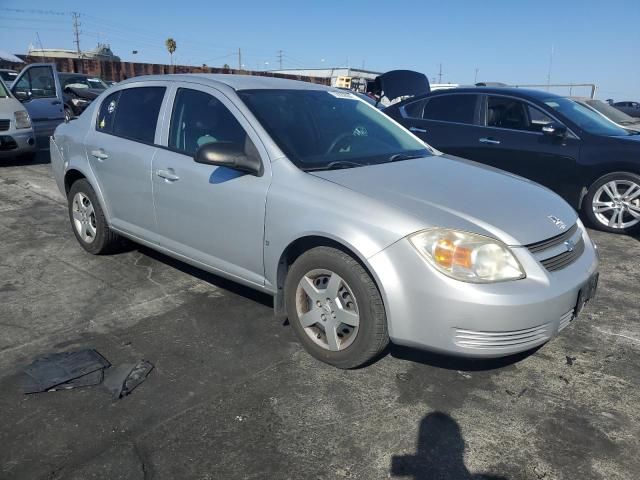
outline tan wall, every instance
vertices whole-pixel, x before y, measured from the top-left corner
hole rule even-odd
[[[240,74],[275,77],[293,79],[319,84],[328,85],[331,80],[323,78],[255,71],[228,69],[209,67],[198,67],[192,66],[155,64],[131,62],[124,62],[102,61],[84,59],[68,58],[20,56],[27,64],[43,62],[56,64],[58,71],[78,73],[83,73],[96,76],[106,80],[120,81],[129,78],[142,75],[169,74],[174,73],[207,73]]]

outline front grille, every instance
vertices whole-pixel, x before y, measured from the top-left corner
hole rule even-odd
[[[10,126],[10,120],[6,119],[0,119],[0,131],[5,131],[9,130]]]
[[[548,324],[544,324],[539,326],[526,329],[500,332],[488,332],[476,331],[454,328],[454,342],[459,346],[467,348],[482,349],[489,349],[519,347],[525,347],[530,343],[532,347],[540,343],[549,338],[548,328]]]
[[[564,252],[558,255],[542,260],[541,263],[548,271],[556,271],[565,268],[581,256],[585,249],[585,245],[582,238],[575,245],[573,250]]]
[[[578,224],[576,223],[570,229],[563,233],[559,235],[543,241],[527,245],[526,246],[531,253],[536,253],[552,248],[561,244],[572,237],[576,232],[578,228]]]

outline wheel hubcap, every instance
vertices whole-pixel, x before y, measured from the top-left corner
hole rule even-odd
[[[596,192],[593,198],[592,207],[593,212],[597,220],[603,225],[616,229],[625,229],[634,226],[640,222],[640,185],[630,180],[613,180],[601,186]]]
[[[328,270],[317,269],[309,272],[303,276],[298,285],[296,292],[296,308],[298,318],[306,334],[318,345],[325,349],[332,351],[344,350],[352,344],[357,335],[359,327],[359,312],[356,300],[349,285],[337,274]]]
[[[91,243],[95,240],[97,229],[94,209],[88,196],[81,192],[77,192],[73,199],[72,206],[72,212],[74,227],[76,231],[83,241],[87,243]]]

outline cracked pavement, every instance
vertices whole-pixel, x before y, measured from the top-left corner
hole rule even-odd
[[[601,251],[601,277],[598,296],[562,334],[533,353],[494,361],[459,360],[396,347],[373,365],[356,371],[340,371],[316,361],[302,350],[289,327],[273,320],[270,298],[136,245],[117,255],[95,257],[85,253],[73,238],[64,201],[55,186],[45,152],[32,164],[5,162],[0,167],[0,410],[0,479],[341,479],[407,478],[412,479],[640,479],[640,295],[640,238],[591,232]],[[147,380],[127,398],[115,401],[100,387],[25,396],[20,393],[19,372],[36,356],[45,353],[94,347],[115,365],[146,358],[157,366]]]

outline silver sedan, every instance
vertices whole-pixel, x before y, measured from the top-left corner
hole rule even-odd
[[[51,140],[52,167],[59,187],[68,199],[69,215],[78,243],[93,255],[112,251],[121,235],[203,269],[273,295],[275,315],[288,318],[302,345],[316,358],[341,368],[355,368],[377,357],[390,341],[463,356],[496,357],[530,349],[549,340],[574,320],[595,291],[598,275],[596,249],[575,211],[556,194],[536,184],[507,173],[435,151],[397,123],[349,92],[291,80],[235,75],[169,75],[134,78],[114,86],[100,96],[78,119],[59,126]]]

